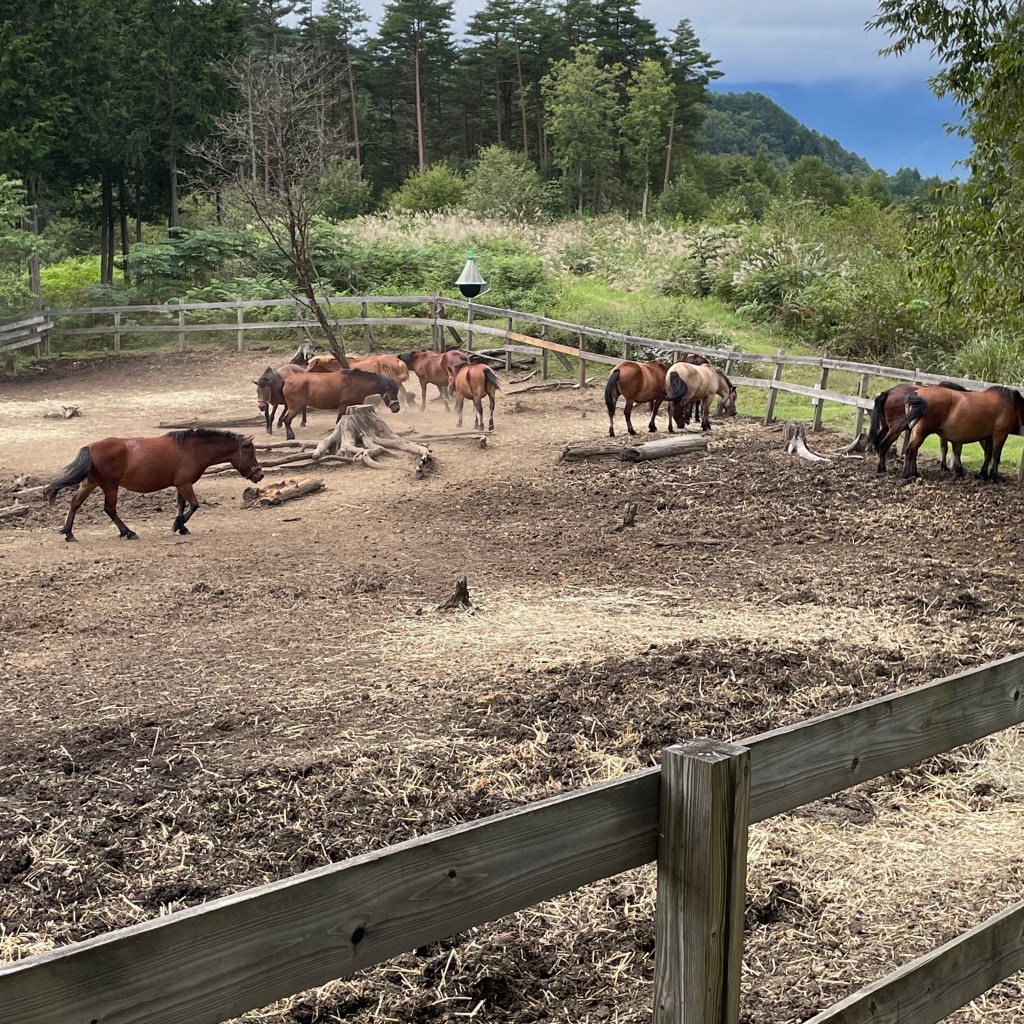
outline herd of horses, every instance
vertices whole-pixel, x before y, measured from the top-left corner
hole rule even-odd
[[[289,362],[276,368],[268,366],[255,382],[267,433],[272,434],[278,408],[283,410],[276,421],[293,440],[292,420],[299,414],[305,427],[307,408],[335,409],[339,420],[348,408],[377,394],[393,413],[410,397],[404,383],[415,373],[421,389],[421,411],[426,409],[427,386],[434,384],[447,413],[452,399],[461,427],[465,400],[474,403],[474,429],[484,429],[483,398],[489,399],[489,431],[494,429],[495,395],[500,383],[491,368],[457,349],[441,353],[425,350],[351,358],[345,368],[337,356],[317,356],[305,342]],[[148,438],[107,438],[81,448],[73,462],[43,490],[51,506],[62,489],[77,486],[61,533],[72,542],[75,514],[97,487],[104,494],[104,510],[125,540],[137,535],[116,514],[119,488],[145,494],[173,486],[179,494],[172,532],[188,535],[187,522],[199,507],[193,485],[211,465],[229,463],[245,478],[256,483],[263,478],[252,437],[221,430],[195,428]],[[963,476],[962,445],[979,442],[985,455],[980,478],[998,481],[1001,455],[1007,437],[1024,426],[1024,395],[1012,388],[997,385],[973,392],[952,381],[933,386],[899,385],[884,391],[874,400],[868,446],[879,454],[877,472],[885,473],[888,451],[903,433],[904,477],[917,477],[917,454],[924,440],[934,433],[941,441],[943,471],[948,470],[947,447],[952,447],[954,473]],[[660,360],[620,362],[611,371],[604,391],[611,438],[615,436],[614,420],[619,397],[625,398],[624,415],[629,435],[637,435],[630,416],[636,404],[650,405],[649,431],[656,431],[656,417],[663,403],[668,405],[668,433],[698,418],[703,431],[711,430],[710,407],[717,397],[721,414],[735,416],[737,389],[726,374],[695,353],[669,365]]]

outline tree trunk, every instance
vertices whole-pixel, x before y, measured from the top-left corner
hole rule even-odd
[[[494,69],[494,78],[496,125],[496,141],[499,146],[502,142],[502,109],[500,79],[499,42],[499,35],[496,33],[494,41],[495,48]]]
[[[108,171],[104,170],[101,175],[101,284],[112,284],[113,276],[114,227],[113,195],[112,184]]]
[[[129,260],[130,248],[128,218],[128,210],[127,189],[123,169],[119,172],[118,193],[118,208],[120,235],[121,250],[123,261],[123,279],[125,286],[130,286],[130,275]]]
[[[420,61],[421,55],[419,38],[417,38],[414,45],[414,67],[415,89],[416,123],[418,159],[419,169],[421,173],[427,168],[424,132],[424,114],[422,100],[422,90]]]
[[[350,43],[349,39],[346,35],[345,45],[347,64],[347,73],[351,114],[351,123],[357,171],[356,172],[357,180],[361,180],[361,147],[357,108],[357,101],[352,63]]]
[[[519,45],[517,25],[513,20],[512,29],[516,62],[522,127],[522,142],[524,155],[529,155],[528,136],[527,108],[522,65],[521,53]]]
[[[142,240],[142,182],[143,178],[142,171],[141,162],[137,157],[134,166],[134,205],[135,227],[135,241],[140,244]]]
[[[674,106],[672,112],[670,122],[667,146],[665,171],[663,187],[663,191],[668,189],[671,181],[672,160],[673,156],[674,136],[674,130],[676,114],[676,107]]]
[[[179,204],[177,152],[173,133],[170,154],[170,187],[168,224],[170,237],[177,237],[177,229],[179,225]]]
[[[41,287],[40,260],[38,255],[32,255],[29,260],[28,268],[29,286],[32,297],[32,310],[41,309]],[[38,213],[38,179],[33,176],[29,176],[25,183],[29,201],[29,225],[32,234],[38,236],[40,232]]]
[[[649,173],[645,181],[642,203],[642,219],[647,220],[649,202],[650,186],[650,177]]]

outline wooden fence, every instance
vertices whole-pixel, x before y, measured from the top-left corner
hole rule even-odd
[[[0,320],[0,353],[6,353],[8,368],[12,366],[15,350],[34,345],[36,357],[40,356],[45,349],[45,354],[50,354],[50,332],[55,327],[48,314],[35,313],[13,318]]]
[[[751,738],[739,744],[699,742],[666,749],[661,768],[648,769],[305,873],[0,967],[0,1019],[21,1024],[214,1024],[291,994],[341,978],[410,950],[653,860],[658,862],[654,1020],[659,1024],[734,1024],[738,1021],[747,826],[1024,721],[1024,654]],[[814,1017],[815,1024],[899,1020],[933,1024],[1024,967],[1024,901]]]
[[[819,429],[825,402],[847,405],[857,410],[854,435],[862,431],[864,414],[873,407],[868,394],[872,377],[929,384],[951,379],[973,390],[989,386],[989,382],[966,378],[951,378],[923,371],[814,356],[755,353],[696,344],[685,339],[665,340],[600,329],[440,295],[420,296],[338,296],[327,298],[334,326],[360,328],[364,350],[372,349],[374,327],[429,328],[432,347],[443,348],[445,332],[472,350],[478,337],[493,337],[508,356],[525,354],[540,358],[542,377],[547,378],[549,353],[585,381],[590,363],[613,365],[642,351],[673,356],[690,351],[718,361],[735,384],[767,391],[765,424],[772,422],[778,393],[807,396],[812,408],[812,429]],[[45,311],[44,342],[48,354],[51,339],[101,335],[112,338],[113,352],[120,353],[125,335],[176,334],[179,350],[184,352],[189,334],[233,331],[236,350],[244,351],[248,334],[268,330],[319,330],[319,325],[296,299],[292,298],[211,302],[54,309]],[[858,374],[859,382],[854,395],[828,388],[829,374],[840,371]],[[422,306],[425,316],[370,316],[370,306]],[[818,370],[816,386],[783,380],[786,366]],[[290,308],[294,315],[284,320],[246,320],[246,310]],[[108,322],[87,326],[63,326],[68,319],[105,317]],[[737,367],[760,366],[772,371],[763,377],[739,374]],[[224,315],[219,322],[188,322],[189,313]],[[589,338],[615,350],[613,355],[586,347]],[[539,338],[512,329],[517,325],[540,327]],[[575,346],[552,340],[552,331],[575,339]],[[138,315],[161,316],[164,323],[137,322]],[[359,316],[337,316],[340,309],[359,306]],[[462,320],[448,315],[450,309],[462,311]],[[505,321],[504,327],[492,326],[494,320]]]

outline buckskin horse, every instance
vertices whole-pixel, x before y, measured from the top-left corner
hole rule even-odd
[[[908,395],[919,389],[919,384],[900,384],[880,393],[875,399],[871,417],[870,429],[866,442],[868,449],[877,452],[880,439],[896,421],[903,417],[905,410],[905,400]],[[948,442],[944,439],[940,439],[941,455],[941,471],[948,471]],[[936,386],[963,392],[968,389],[951,381],[943,381]],[[909,444],[910,432],[907,428],[903,433],[902,451],[904,455]],[[955,457],[959,458],[960,446],[954,446]]]
[[[624,415],[628,433],[634,437],[637,433],[632,424],[631,413],[634,405],[638,403],[650,403],[651,415],[648,428],[651,433],[656,431],[656,417],[662,403],[666,399],[665,386],[667,367],[664,362],[655,359],[644,363],[627,360],[615,366],[609,375],[605,390],[605,402],[609,418],[609,437],[615,437],[614,420],[617,402],[620,395],[625,396]],[[671,416],[669,422],[669,432],[672,432]]]
[[[469,356],[460,349],[451,349],[441,353],[430,350],[415,350],[397,357],[418,376],[421,388],[421,411],[425,411],[427,384],[433,384],[438,388],[446,413],[449,409],[449,390],[450,380],[449,369],[471,361]]]
[[[299,373],[284,382],[283,392],[287,409],[283,420],[288,440],[296,439],[291,424],[295,416],[307,407],[337,410],[336,423],[350,405],[361,404],[372,394],[380,394],[393,413],[400,411],[398,396],[398,382],[391,378],[359,369],[346,369],[328,373]]]
[[[1024,423],[1024,397],[1015,389],[997,385],[976,392],[951,390],[940,386],[919,388],[905,397],[905,415],[890,428],[878,443],[879,459],[877,471],[884,474],[887,450],[903,430],[910,427],[910,443],[905,454],[903,478],[918,477],[917,454],[925,438],[934,433],[954,446],[953,468],[959,477],[965,474],[959,456],[959,447],[966,443],[981,443],[985,456],[979,477],[998,482],[1001,453],[1008,435],[1017,431]]]
[[[695,365],[682,361],[671,365],[666,374],[666,399],[671,405],[670,412],[680,430],[685,426],[685,404],[702,402],[701,429],[707,432],[711,427],[709,417],[710,399],[717,395],[723,401],[723,415],[732,416],[736,414],[736,389],[725,373],[710,363]]]
[[[66,467],[62,476],[47,485],[43,493],[52,507],[61,489],[78,484],[62,531],[67,542],[74,541],[73,524],[79,508],[98,486],[104,493],[104,511],[117,527],[122,538],[132,541],[138,537],[118,516],[116,512],[119,488],[146,494],[173,486],[178,491],[177,512],[171,530],[185,536],[190,533],[185,525],[199,506],[192,486],[212,464],[229,463],[246,479],[256,483],[264,476],[255,454],[253,437],[213,429],[187,429],[147,438],[106,438],[81,448],[73,462]]]
[[[471,364],[467,361],[449,367],[448,372],[452,390],[455,397],[455,408],[457,415],[457,426],[461,427],[464,402],[467,398],[472,401],[474,409],[474,429],[484,429],[483,399],[485,395],[489,400],[489,419],[488,430],[494,431],[495,393],[501,387],[496,376],[489,366],[482,364]]]

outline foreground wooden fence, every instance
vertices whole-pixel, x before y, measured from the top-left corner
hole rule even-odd
[[[1024,721],[1024,655],[1014,657],[734,744],[699,742],[666,749],[662,765],[312,871],[0,967],[0,1021],[24,1024],[214,1024],[299,991],[347,976],[397,955],[614,874],[658,860],[654,1020],[659,1024],[735,1024],[738,1019],[747,826]],[[849,1024],[885,1020],[932,1024],[1024,967],[1024,901],[818,1015],[813,1024]]]

